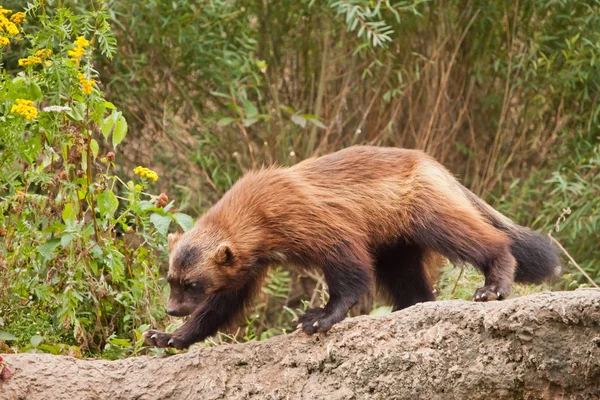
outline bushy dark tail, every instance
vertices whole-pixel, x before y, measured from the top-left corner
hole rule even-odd
[[[517,262],[517,267],[515,275],[515,281],[525,283],[532,283],[537,284],[554,275],[558,272],[560,268],[557,248],[548,236],[547,237],[528,228],[518,225],[482,200],[468,189],[461,185],[461,188],[470,201],[480,212],[494,227],[507,233],[512,240],[511,247],[511,251]]]

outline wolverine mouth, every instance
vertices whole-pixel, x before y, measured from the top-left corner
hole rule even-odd
[[[187,316],[191,314],[192,313],[187,311],[189,310],[168,309],[166,310],[167,314],[174,317],[183,317]]]

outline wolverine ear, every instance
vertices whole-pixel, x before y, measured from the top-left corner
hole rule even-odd
[[[233,257],[233,253],[230,247],[227,243],[221,243],[218,247],[213,257],[215,261],[219,264],[223,264],[223,265],[232,263]]]
[[[168,234],[168,244],[169,252],[172,251],[172,250],[174,246],[180,238],[181,237],[181,233],[177,232],[178,233],[172,233]]]

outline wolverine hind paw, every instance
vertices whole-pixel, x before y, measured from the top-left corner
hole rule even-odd
[[[490,286],[485,286],[477,289],[473,297],[473,301],[483,302],[495,300],[502,300],[507,298],[510,294],[509,290],[500,286],[494,285],[488,285]]]
[[[332,315],[329,314],[322,308],[307,309],[304,314],[298,317],[299,323],[297,327],[298,329],[302,329],[305,333],[311,335],[319,331],[328,331],[333,325],[339,321],[335,319]]]

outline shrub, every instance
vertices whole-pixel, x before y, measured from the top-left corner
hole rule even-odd
[[[128,179],[115,173],[119,157],[119,145],[127,134],[128,126],[123,114],[104,97],[92,60],[97,50],[110,59],[115,51],[115,40],[110,30],[107,11],[101,7],[93,11],[77,14],[67,8],[53,8],[36,1],[23,13],[0,8],[5,29],[0,31],[0,56],[4,57],[14,51],[27,52],[10,70],[3,64],[0,70],[0,119],[2,126],[0,142],[0,273],[3,288],[0,294],[0,338],[23,350],[34,347],[41,351],[78,353],[102,351],[108,340],[122,345],[139,338],[139,330],[146,323],[156,324],[164,318],[163,290],[159,277],[159,267],[165,260],[166,235],[170,227],[177,225],[186,230],[192,226],[192,218],[177,211],[164,193],[157,195],[157,173],[141,166],[135,169],[135,178]]]

